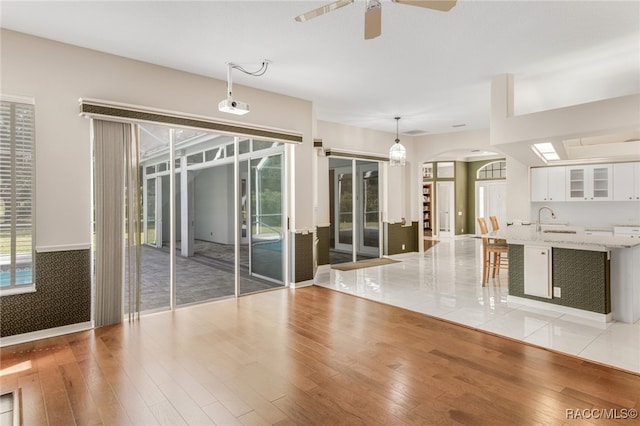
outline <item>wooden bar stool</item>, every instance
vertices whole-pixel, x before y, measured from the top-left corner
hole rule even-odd
[[[489,269],[492,269],[492,277],[495,278],[496,274],[499,274],[499,269],[507,269],[508,265],[507,252],[508,254],[508,247],[505,240],[494,238],[490,235],[484,218],[477,218],[482,238],[483,255],[482,286],[485,286],[489,276]]]
[[[497,218],[495,215],[491,215],[489,219],[490,219],[491,224],[492,232],[496,232],[499,230],[499,226]],[[506,240],[502,239],[496,239],[498,238],[494,239],[494,243],[501,244],[506,244]]]

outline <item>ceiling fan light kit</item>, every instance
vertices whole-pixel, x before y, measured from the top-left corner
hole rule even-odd
[[[368,0],[367,7],[365,13],[364,36],[365,40],[373,39],[381,35],[381,26],[382,12],[381,3],[377,0]]]
[[[364,37],[367,40],[375,38],[381,35],[381,29],[382,9],[380,0],[367,0],[365,12]],[[403,5],[415,6],[445,12],[451,10],[456,4],[456,0],[392,0],[393,3],[397,3]],[[351,4],[355,0],[338,0],[295,17],[295,21],[302,22],[322,15]]]

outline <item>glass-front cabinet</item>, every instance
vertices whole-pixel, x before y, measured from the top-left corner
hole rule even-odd
[[[604,164],[602,165],[572,166],[566,168],[567,184],[567,200],[576,201],[612,200],[612,168],[610,164]]]

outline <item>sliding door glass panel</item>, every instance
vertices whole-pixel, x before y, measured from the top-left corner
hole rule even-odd
[[[267,289],[284,285],[284,269],[283,244],[285,235],[283,199],[283,153],[250,159],[249,180],[251,229],[249,249],[249,276],[240,280],[240,293],[244,294]]]
[[[154,246],[156,245],[156,178],[154,177],[146,180],[146,201],[145,205],[146,215],[146,220],[144,224],[145,233],[143,241],[147,244]]]
[[[186,305],[235,295],[235,262],[234,177],[234,164],[228,160],[222,163],[211,162],[210,164],[194,163],[188,159],[196,157],[198,152],[206,153],[220,147],[216,135],[199,134],[192,138],[177,141],[175,148],[175,158],[180,160],[181,168],[176,171],[176,215],[174,223],[176,238],[176,269],[175,286],[177,306]]]
[[[145,182],[140,195],[141,199],[143,216],[142,221],[142,229],[144,234],[140,239],[145,243],[141,245],[140,262],[140,312],[145,313],[170,309],[170,255],[167,248],[163,248],[163,239],[169,235],[167,225],[166,234],[163,230],[163,223],[169,221],[169,210],[164,208],[169,199],[168,155],[170,143],[168,127],[160,126],[140,125],[139,129],[140,141],[140,150],[139,154]],[[129,283],[125,280],[124,296],[125,300],[124,306],[125,314],[129,313]],[[132,312],[136,311],[134,294],[132,300]]]
[[[348,252],[352,252],[353,232],[353,175],[350,168],[346,168],[336,169],[336,207],[337,208],[336,215],[337,222],[336,249]]]
[[[379,209],[379,181],[378,162],[357,161],[356,164],[358,180],[358,189],[356,209],[360,220],[356,221],[358,228],[358,236],[357,255],[358,259],[370,257],[379,257],[380,218]]]
[[[353,177],[353,160],[349,159],[333,158],[329,158],[329,176],[330,180],[329,185],[330,211],[330,263],[335,264],[349,262],[353,261]]]

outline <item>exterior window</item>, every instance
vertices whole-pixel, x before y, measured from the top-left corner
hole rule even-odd
[[[250,152],[251,150],[250,141],[249,139],[239,140],[239,155],[245,154]]]
[[[219,158],[221,152],[219,148],[215,148],[205,151],[205,160],[206,162],[213,161]]]
[[[198,164],[203,162],[203,154],[204,153],[200,152],[199,153],[187,156],[187,165],[189,165]]]
[[[280,145],[280,143],[266,140],[255,140],[254,138],[253,143],[253,152],[265,149],[268,149]]]
[[[506,179],[506,161],[501,160],[489,163],[483,166],[478,170],[477,175],[477,179]]]
[[[33,288],[34,276],[34,206],[35,134],[34,104],[32,100],[20,100],[2,97],[0,109],[0,294],[9,294],[22,291],[26,288]]]

